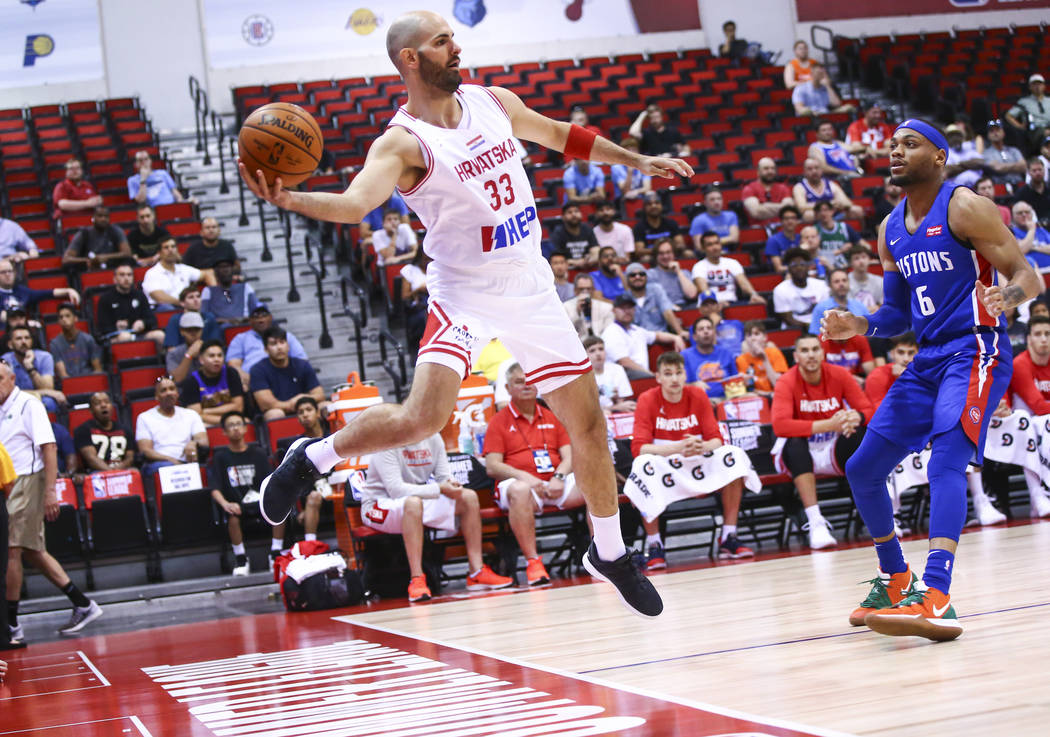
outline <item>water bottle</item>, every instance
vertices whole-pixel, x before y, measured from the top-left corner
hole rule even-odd
[[[459,452],[466,454],[473,454],[474,450],[473,437],[469,422],[464,419],[460,421],[458,440]]]
[[[478,457],[483,457],[484,451],[484,443],[487,427],[487,425],[483,422],[471,424],[473,447],[473,451]]]

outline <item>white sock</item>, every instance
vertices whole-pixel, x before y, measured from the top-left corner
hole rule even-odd
[[[337,464],[343,459],[334,449],[334,436],[329,436],[318,442],[312,443],[308,445],[305,451],[307,456],[319,471],[323,474],[327,474]]]
[[[312,533],[305,533],[304,536],[304,540],[307,541],[316,541],[317,537],[316,534]]]
[[[246,555],[246,549],[243,543],[232,545],[233,552],[235,556]]]
[[[971,473],[967,474],[967,485],[970,493],[975,505],[989,501],[983,487],[981,471]]]
[[[619,509],[614,515],[607,517],[598,517],[589,513],[589,517],[591,521],[593,530],[593,541],[600,559],[606,561],[615,561],[627,553],[626,548],[624,544],[621,531]]]
[[[822,525],[824,521],[818,505],[815,504],[804,509],[811,529],[819,525]]]
[[[275,550],[279,551],[283,549],[283,539],[273,538],[271,540],[271,550]]]
[[[729,525],[727,524],[723,526],[721,534],[720,542],[725,542],[729,536],[734,535],[737,529],[737,525]]]
[[[658,533],[651,535],[646,535],[645,541],[644,545],[647,550],[651,545],[656,544],[662,546],[663,544],[661,535]]]

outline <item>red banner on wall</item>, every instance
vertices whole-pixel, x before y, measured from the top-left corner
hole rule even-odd
[[[877,3],[859,3],[854,0],[796,0],[799,22],[806,22],[894,16],[952,13],[973,11],[1012,10],[1035,8],[1050,8],[1050,0],[881,0]]]

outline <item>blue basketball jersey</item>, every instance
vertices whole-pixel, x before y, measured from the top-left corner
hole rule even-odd
[[[997,271],[967,242],[960,241],[951,231],[948,222],[948,207],[958,184],[944,183],[928,213],[912,234],[905,227],[907,200],[902,200],[887,218],[884,237],[887,248],[911,290],[910,302],[912,325],[920,344],[942,343],[972,331],[977,327],[1006,329],[1002,318],[992,318],[976,295],[975,281],[979,278],[987,288],[998,283]]]

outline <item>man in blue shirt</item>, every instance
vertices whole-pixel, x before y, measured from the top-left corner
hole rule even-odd
[[[717,335],[714,323],[709,316],[700,316],[693,324],[693,344],[682,353],[685,362],[686,378],[688,382],[702,388],[713,402],[721,401],[725,395],[722,380],[737,373],[734,356],[726,349],[716,344]]]
[[[684,339],[688,337],[688,333],[684,331],[674,311],[674,306],[661,284],[648,282],[648,273],[641,263],[632,263],[624,270],[628,291],[636,303],[634,323],[653,332],[666,331],[681,335]]]
[[[135,152],[135,165],[138,173],[129,176],[127,182],[129,199],[139,203],[146,202],[154,207],[184,201],[184,197],[179,191],[174,180],[166,170],[153,170],[150,154],[144,150]]]
[[[1013,223],[1011,229],[1018,241],[1021,251],[1040,273],[1050,272],[1050,232],[1037,224],[1035,209],[1026,201],[1020,200],[1012,206]]]
[[[53,357],[46,351],[32,348],[32,332],[27,326],[12,327],[7,336],[9,351],[2,356],[3,360],[12,368],[17,386],[22,390],[32,393],[40,398],[48,412],[57,412],[60,404],[66,403],[64,395],[55,389]]]
[[[273,323],[273,317],[266,304],[262,303],[253,310],[249,318],[251,329],[235,336],[230,342],[227,353],[227,363],[240,372],[243,383],[247,384],[250,379],[249,373],[253,366],[267,356],[262,336]],[[290,333],[286,333],[289,355],[293,358],[308,360],[308,356],[297,338]]]
[[[701,315],[710,319],[715,326],[716,334],[716,344],[720,347],[725,348],[734,358],[741,353],[743,341],[745,336],[744,324],[741,320],[723,318],[722,313],[725,304],[718,300],[714,294],[708,293],[701,297],[699,308]]]
[[[563,177],[563,185],[565,191],[564,202],[581,204],[598,202],[606,199],[605,192],[605,176],[600,166],[583,159],[575,159],[572,164],[566,170]]]
[[[625,287],[620,264],[616,261],[617,255],[615,249],[609,246],[600,249],[598,258],[599,269],[589,273],[594,281],[594,285],[603,296],[610,301],[624,293]]]
[[[788,269],[783,262],[783,254],[790,249],[800,246],[800,235],[798,231],[798,225],[801,219],[801,214],[797,207],[789,204],[781,207],[779,213],[781,228],[767,239],[765,254],[770,264],[778,274],[785,274]]]
[[[702,253],[700,240],[703,233],[707,231],[712,231],[718,234],[724,248],[728,249],[739,243],[739,224],[737,214],[730,210],[723,210],[724,202],[722,194],[716,187],[707,191],[704,198],[704,211],[693,218],[689,231],[693,239],[695,247],[697,253]]]
[[[36,305],[40,301],[53,298],[66,300],[76,305],[80,305],[80,295],[73,288],[57,288],[49,290],[41,290],[31,289],[24,285],[15,285],[15,265],[10,259],[0,259],[0,324],[7,321],[7,312],[11,310],[25,310]]]
[[[249,315],[260,304],[254,291],[247,282],[234,282],[234,262],[226,257],[214,264],[214,272],[218,285],[206,287],[201,297],[200,312],[212,315],[218,322],[228,325],[242,324],[247,322]]]
[[[829,274],[829,282],[830,296],[815,305],[808,331],[813,335],[820,335],[821,329],[821,318],[828,309],[837,309],[846,310],[855,315],[867,317],[870,313],[861,301],[849,297],[849,272],[843,268],[833,268]]]
[[[252,367],[250,374],[250,388],[257,405],[263,413],[264,421],[296,414],[296,402],[303,396],[314,398],[323,414],[326,399],[315,372],[308,361],[290,356],[287,332],[282,328],[274,326],[267,329],[263,334],[266,356]]]

